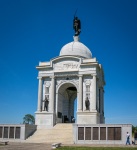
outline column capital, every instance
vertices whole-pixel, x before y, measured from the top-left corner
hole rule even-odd
[[[83,75],[81,74],[79,74],[78,77],[83,77]]]
[[[91,74],[91,76],[97,77],[97,74]]]
[[[55,77],[54,75],[49,77],[52,79],[56,78]]]
[[[42,79],[42,77],[37,77],[37,79]]]

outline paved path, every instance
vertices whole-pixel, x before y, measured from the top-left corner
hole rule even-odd
[[[0,150],[49,150],[53,149],[51,148],[51,144],[47,144],[41,143],[40,144],[36,143],[11,143],[11,141],[8,145],[4,145],[0,146]]]
[[[12,142],[8,142],[10,143],[7,145],[0,145],[0,150],[49,150],[53,149],[51,148],[51,144],[43,143],[20,143],[14,142],[16,143]],[[91,144],[93,145],[89,144],[88,145],[86,144],[83,145],[79,144],[73,144],[68,146],[80,146],[95,147],[137,147],[137,145],[127,145],[129,146],[123,145],[95,145]],[[63,146],[67,146],[69,145],[65,145]]]

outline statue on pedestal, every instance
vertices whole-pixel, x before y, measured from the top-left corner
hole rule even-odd
[[[44,101],[43,99],[44,105],[44,112],[45,110],[48,111],[48,107],[49,101],[47,97],[46,96]]]
[[[86,110],[89,110],[90,103],[88,98],[87,96],[85,102]]]

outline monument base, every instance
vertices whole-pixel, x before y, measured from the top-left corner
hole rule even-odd
[[[77,112],[77,124],[99,124],[100,122],[100,114],[96,111],[93,112],[92,110],[92,112],[87,110],[86,110],[82,112]]]
[[[37,125],[37,129],[52,128],[55,124],[54,119],[55,121],[54,117],[55,119],[55,115],[56,114],[45,111],[41,111],[43,112],[35,112],[35,124]]]

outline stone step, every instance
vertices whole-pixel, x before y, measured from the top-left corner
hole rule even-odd
[[[72,124],[68,123],[70,124],[59,124],[55,125],[52,129],[39,129],[30,137],[26,140],[26,142],[35,143],[47,143],[60,142],[64,144],[73,144],[73,128]]]

